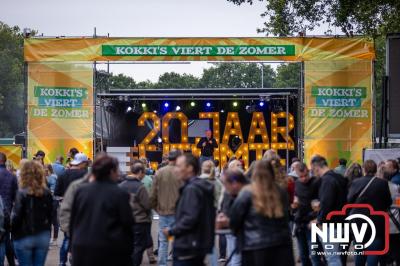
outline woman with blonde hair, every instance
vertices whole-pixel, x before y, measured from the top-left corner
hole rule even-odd
[[[51,222],[52,220],[52,205],[53,201],[51,193],[47,187],[44,170],[42,165],[36,161],[28,161],[22,167],[20,174],[19,189],[16,196],[16,200],[11,219],[12,227],[12,234],[14,241],[14,247],[18,261],[20,266],[43,266],[45,263],[49,246]]]
[[[289,204],[287,191],[277,184],[273,162],[268,160],[262,160],[255,163],[252,179],[252,183],[243,189],[233,204],[230,211],[230,226],[239,239],[242,253],[242,265],[264,266],[265,265],[294,265],[294,261],[289,224]]]

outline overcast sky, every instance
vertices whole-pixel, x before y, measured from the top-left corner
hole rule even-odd
[[[97,27],[97,35],[105,35],[110,34],[111,37],[243,37],[264,36],[256,33],[256,29],[262,26],[263,21],[260,15],[265,8],[262,2],[257,1],[252,5],[237,6],[225,0],[90,0],[69,0],[65,1],[57,0],[0,0],[1,5],[0,12],[0,20],[10,25],[18,25],[21,29],[25,27],[35,29],[47,36],[86,36],[93,35],[94,27]],[[148,79],[156,81],[161,73],[172,71],[180,73],[190,73],[197,76],[201,75],[203,68],[211,66],[206,63],[193,63],[189,65],[111,65],[111,71],[115,73],[122,73],[134,77],[135,80],[140,81]],[[323,33],[318,31],[313,34]]]

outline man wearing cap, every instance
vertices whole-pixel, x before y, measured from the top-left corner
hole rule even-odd
[[[182,184],[175,172],[175,166],[177,158],[181,155],[181,151],[173,149],[168,153],[168,165],[165,166],[158,170],[153,180],[153,184],[150,199],[151,207],[156,210],[159,215],[159,242],[158,261],[158,265],[164,266],[167,265],[168,253],[168,242],[167,238],[163,233],[163,229],[172,227],[172,225],[175,221],[175,208],[177,200],[179,196],[179,189]]]
[[[85,154],[81,153],[77,153],[74,158],[70,163],[70,168],[65,170],[65,172],[57,178],[57,181],[54,193],[54,195],[62,200],[62,199],[70,184],[76,180],[83,178],[87,172],[88,162],[88,158]],[[68,256],[68,246],[69,238],[64,231],[64,239],[62,245],[60,249],[60,266],[65,266],[67,262]]]

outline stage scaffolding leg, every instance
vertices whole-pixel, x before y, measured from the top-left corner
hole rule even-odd
[[[102,153],[104,148],[103,139],[103,122],[104,106],[104,102],[102,98],[100,98],[100,107],[99,111],[100,115],[100,123],[101,131],[100,146],[100,150]]]
[[[289,95],[286,95],[286,167],[288,172],[289,170],[290,165],[289,162],[289,145],[288,147],[289,141]]]

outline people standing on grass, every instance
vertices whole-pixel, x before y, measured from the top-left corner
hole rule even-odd
[[[129,201],[130,197],[129,193],[118,187],[117,182],[119,178],[118,159],[105,155],[95,159],[91,170],[95,180],[92,182],[84,184],[77,189],[73,202],[71,216],[70,228],[72,259],[73,266],[85,266],[89,265],[104,266],[132,266],[133,232],[134,219]]]
[[[51,193],[47,186],[43,166],[38,161],[30,161],[25,163],[21,170],[20,181],[20,187],[17,194],[15,204],[11,218],[12,230],[15,252],[20,266],[44,266],[48,251],[51,232],[53,198]]]
[[[287,191],[279,186],[275,179],[275,175],[273,166],[271,162],[267,160],[261,160],[256,163],[252,178],[252,183],[243,188],[233,203],[229,213],[229,223],[234,233],[239,239],[238,243],[242,256],[242,265],[264,266],[265,265],[294,265],[293,251],[289,226],[289,203]]]
[[[158,170],[154,177],[150,199],[152,208],[159,214],[159,218],[158,239],[159,243],[158,256],[158,265],[165,266],[167,265],[168,253],[168,240],[163,231],[166,228],[170,228],[175,222],[176,203],[179,196],[179,190],[183,183],[179,178],[175,167],[177,158],[181,155],[181,151],[173,149],[168,153],[168,164]]]

